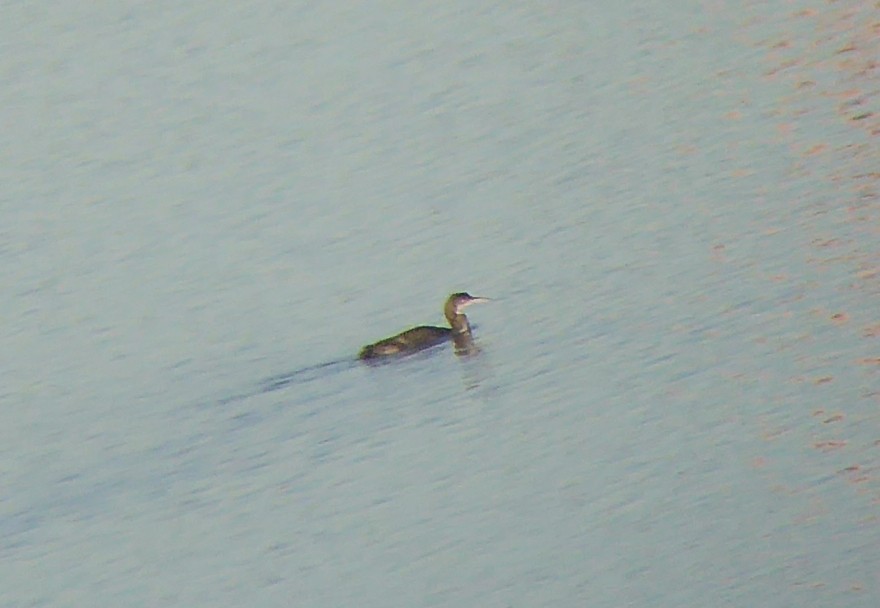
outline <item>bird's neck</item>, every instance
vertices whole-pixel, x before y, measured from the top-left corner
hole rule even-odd
[[[471,329],[467,317],[463,314],[455,314],[447,317],[448,320],[452,329],[454,334],[470,334]]]

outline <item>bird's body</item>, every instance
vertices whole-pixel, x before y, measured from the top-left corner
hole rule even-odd
[[[453,339],[457,349],[462,350],[472,344],[471,329],[466,316],[461,311],[464,307],[474,303],[487,301],[487,298],[475,297],[465,293],[455,293],[448,298],[444,307],[444,313],[450,324],[450,328],[431,326],[418,326],[391,337],[366,346],[359,352],[359,359],[366,360],[404,355],[420,351]]]
[[[408,330],[390,338],[385,339],[365,347],[360,351],[359,359],[367,359],[386,356],[392,356],[425,349],[447,341],[452,331],[450,328],[427,326],[420,326]]]

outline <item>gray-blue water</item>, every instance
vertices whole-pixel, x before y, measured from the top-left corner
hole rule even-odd
[[[391,2],[91,3],[6,3],[0,23],[0,309],[0,606],[310,606],[417,607],[653,606],[874,607],[880,604],[880,321],[878,8],[867,3],[563,2]],[[443,348],[373,369],[352,360],[360,347],[414,324],[441,323],[444,297],[462,289],[497,300],[470,311],[481,353],[464,359]]]

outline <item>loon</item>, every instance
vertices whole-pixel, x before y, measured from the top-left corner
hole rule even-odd
[[[464,292],[451,294],[444,305],[444,314],[451,327],[421,326],[412,328],[394,336],[363,347],[357,357],[361,360],[369,360],[411,354],[431,347],[452,339],[458,352],[469,351],[473,344],[471,330],[468,320],[462,311],[465,307],[475,303],[488,302],[488,298],[472,296]]]

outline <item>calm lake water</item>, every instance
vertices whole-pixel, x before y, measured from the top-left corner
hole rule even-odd
[[[1,23],[0,256],[3,355],[0,382],[0,606],[350,606],[373,607],[880,606],[880,246],[880,96],[880,10],[871,3],[555,2],[205,3],[88,3],[59,0],[6,5]],[[368,367],[353,360],[360,347],[412,325],[442,322],[443,299],[463,289],[496,300],[470,311],[481,353],[464,359],[444,347],[388,365]]]

